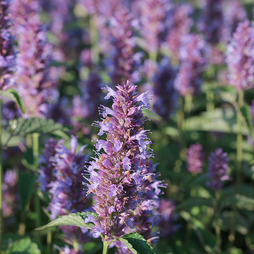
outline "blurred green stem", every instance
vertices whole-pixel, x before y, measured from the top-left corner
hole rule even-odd
[[[184,100],[184,111],[186,114],[191,112],[192,106],[192,95],[189,93],[187,93],[184,98],[185,102]]]
[[[103,241],[103,250],[102,254],[107,254],[108,252],[109,242],[107,241]]]
[[[206,92],[206,97],[207,103],[206,110],[209,111],[213,111],[215,107],[214,106],[214,92],[210,90],[209,90],[207,91]]]
[[[51,254],[51,252],[52,246],[51,248],[52,242],[52,236],[51,229],[48,229],[47,234],[47,254]]]
[[[215,191],[216,202],[215,215],[215,227],[217,243],[217,254],[220,254],[221,252],[221,233],[220,229],[219,214],[219,203],[220,197],[220,193],[217,189],[217,191]]]
[[[36,169],[38,165],[37,163],[39,154],[39,134],[37,133],[33,133],[32,136],[33,157],[33,161]],[[36,219],[35,223],[37,228],[41,226],[40,206],[40,199],[38,193],[38,189],[36,185],[34,199],[35,205]],[[41,242],[40,232],[38,230],[36,233],[37,242],[40,244]]]
[[[242,130],[242,119],[240,109],[243,107],[244,103],[244,95],[243,91],[239,91],[238,96],[238,101],[237,120],[238,129],[237,138],[237,151],[236,159],[237,163],[236,176],[235,195],[237,195],[239,192],[241,181],[242,161],[242,145],[243,141]],[[230,254],[230,250],[234,243],[235,239],[236,222],[237,214],[237,210],[236,205],[234,205],[233,210],[233,214],[231,226],[230,233],[228,238],[230,243],[228,251]]]
[[[1,107],[2,102],[0,98],[0,253],[2,249],[2,233],[3,229],[2,210],[2,183],[3,179],[2,164],[2,133],[2,123],[1,119],[2,114]]]
[[[91,54],[93,66],[96,66],[98,64],[99,60],[99,55],[98,38],[98,33],[95,18],[95,16],[91,15],[89,19],[90,32],[91,44]]]

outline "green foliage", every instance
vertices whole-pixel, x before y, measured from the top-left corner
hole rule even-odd
[[[30,238],[27,237],[20,240],[15,241],[6,251],[4,254],[37,254],[41,254],[41,252],[38,248],[37,244],[32,242]]]
[[[61,124],[54,122],[54,120],[50,119],[41,118],[33,117],[34,118],[29,118],[25,119],[21,118],[10,121],[10,123],[9,130],[12,136],[21,135],[19,136],[24,136],[28,134],[37,133],[44,134],[53,132],[57,130],[67,131],[68,129]]]
[[[253,128],[252,119],[250,111],[250,108],[246,105],[245,105],[241,108],[240,109],[241,113],[243,117],[244,118],[248,128],[249,132],[250,135],[253,141],[254,141],[254,137]]]
[[[19,174],[18,187],[20,196],[21,204],[21,209],[22,213],[25,213],[26,211],[26,207],[30,200],[34,191],[35,187],[36,179],[35,175],[32,174],[28,172],[20,172]]]
[[[84,218],[85,218],[87,213],[70,213],[70,214],[63,216],[60,217],[43,226],[36,229],[37,230],[41,230],[45,229],[49,227],[56,226],[62,226],[64,225],[82,227],[91,229],[94,225],[91,223],[86,223],[84,222]]]
[[[3,96],[15,102],[19,107],[23,114],[24,112],[25,114],[25,109],[24,104],[22,99],[18,93],[18,92],[13,89],[7,89],[9,90],[1,91],[0,92],[0,96]]]
[[[119,239],[122,242],[135,254],[155,254],[155,252],[153,250],[153,249],[141,235],[137,233],[129,233],[131,234],[127,234]]]

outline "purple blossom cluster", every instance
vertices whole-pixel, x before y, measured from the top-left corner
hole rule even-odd
[[[227,171],[229,159],[227,153],[224,153],[222,149],[218,148],[214,153],[213,151],[209,157],[208,176],[208,178],[211,180],[207,182],[207,186],[214,190],[220,190],[223,184],[223,181],[228,180],[230,179],[228,175],[227,176]]]
[[[109,69],[109,74],[112,80],[112,83],[117,84],[122,84],[126,79],[137,80],[137,78],[134,71],[135,67],[135,59],[134,50],[136,45],[135,38],[133,35],[133,30],[132,21],[133,19],[130,13],[122,5],[122,8],[116,11],[113,17],[111,17],[109,24],[109,28],[111,32],[111,36],[110,38],[112,46],[112,51],[111,51],[107,60],[107,65]]]
[[[222,37],[223,25],[224,20],[223,9],[223,1],[225,0],[205,0],[205,5],[203,11],[203,16],[199,25],[200,30],[204,33],[207,42],[213,45],[219,43]]]
[[[205,43],[201,36],[196,34],[189,34],[184,37],[179,53],[180,67],[175,82],[175,88],[183,97],[187,94],[196,95],[200,93],[202,81],[202,76],[204,68],[206,62],[205,57]]]
[[[187,168],[189,172],[196,174],[200,173],[203,171],[204,157],[203,147],[199,144],[191,144],[187,151]]]
[[[143,1],[137,1],[135,7],[138,8],[138,12],[140,25],[140,31],[145,43],[145,49],[149,52],[156,52],[158,49],[160,45],[159,37],[165,30],[165,26],[164,22],[166,17],[166,12],[168,8],[167,3],[167,1],[163,0],[145,0]]]
[[[153,92],[153,110],[164,119],[166,120],[170,119],[170,118],[175,111],[178,105],[178,94],[175,89],[174,84],[177,72],[176,68],[172,67],[169,60],[165,58],[162,62],[161,66],[158,67],[158,71],[156,72],[154,77],[153,79],[154,83]]]
[[[99,118],[98,109],[101,103],[103,103],[102,82],[101,77],[95,72],[91,72],[90,76],[88,78],[81,86],[81,96],[76,96],[73,101],[73,109],[72,113],[75,117],[82,118],[90,119],[94,120]]]
[[[14,170],[7,170],[5,174],[4,175],[2,190],[3,192],[3,201],[2,205],[3,213],[3,218],[7,218],[13,216],[17,211],[19,207],[19,203],[18,184],[18,175],[16,171]]]
[[[47,142],[44,154],[40,159],[41,166],[39,170],[39,182],[41,183],[40,188],[44,191],[48,191],[50,194],[51,201],[47,209],[51,214],[51,218],[55,220],[58,215],[66,215],[70,213],[83,212],[91,206],[91,198],[86,196],[86,192],[83,188],[83,186],[81,174],[82,174],[85,162],[88,160],[88,156],[82,154],[84,147],[81,147],[79,151],[76,154],[77,144],[77,139],[72,135],[71,142],[71,149],[69,150],[61,144],[64,141],[57,141],[51,139]],[[87,229],[78,230],[72,226],[62,226],[61,228],[67,239],[71,239],[75,238],[79,243],[87,241]]]
[[[245,21],[247,18],[247,14],[242,4],[239,0],[232,0],[232,1],[225,3],[224,12],[224,17],[223,36],[225,41],[228,42],[229,42],[239,23]]]
[[[168,21],[169,31],[166,39],[167,45],[172,52],[175,57],[178,57],[180,46],[185,35],[187,35],[190,31],[190,29],[193,24],[193,22],[190,16],[193,12],[193,7],[188,4],[181,4],[173,8],[173,13],[169,16]]]
[[[158,225],[160,230],[160,235],[161,237],[165,237],[167,238],[171,236],[178,230],[179,226],[175,222],[177,218],[177,216],[174,211],[175,209],[175,203],[173,200],[167,199],[161,199],[160,202],[160,204],[157,210],[157,212],[159,217],[159,221]]]
[[[12,39],[10,31],[10,16],[8,11],[9,7],[8,1],[5,1],[1,0],[0,3],[0,32],[1,30],[0,39],[0,89],[6,89],[13,84],[14,80],[13,81],[12,73],[14,69],[15,63],[15,58],[13,52]]]
[[[254,70],[253,66],[254,62],[254,27],[249,24],[251,23],[247,20],[238,25],[236,31],[233,35],[233,38],[229,44],[227,48],[226,57],[226,61],[228,65],[229,77],[229,83],[237,88],[238,91],[249,88],[254,86]]]
[[[25,104],[26,112],[25,117],[36,116],[42,117],[47,111],[48,103],[57,98],[58,94],[55,88],[56,82],[51,76],[49,67],[51,50],[51,46],[47,41],[46,35],[42,24],[40,20],[40,13],[41,9],[39,4],[37,1],[23,0],[14,0],[11,6],[11,12],[13,20],[13,27],[14,35],[18,43],[19,52],[17,56],[17,70],[15,73],[15,80],[17,84],[17,89]]]
[[[101,114],[104,119],[96,124],[100,127],[99,136],[106,134],[106,140],[98,139],[95,145],[98,156],[87,168],[90,176],[87,180],[88,193],[94,193],[94,199],[93,208],[98,215],[97,219],[89,215],[85,222],[92,221],[95,225],[92,229],[93,236],[98,237],[103,233],[108,240],[123,236],[125,233],[134,232],[136,227],[143,230],[143,226],[147,228],[150,224],[146,219],[140,225],[141,214],[149,213],[151,216],[153,208],[158,207],[158,196],[161,192],[160,187],[164,187],[163,182],[156,180],[156,174],[148,159],[152,156],[152,152],[147,149],[151,142],[148,138],[143,126],[145,119],[142,113],[142,108],[150,108],[146,98],[146,94],[137,94],[135,85],[128,81],[125,84],[116,86],[117,92],[107,86],[108,95],[104,98],[109,99],[112,95],[113,99],[112,109],[103,106]],[[102,153],[99,152],[103,149]]]

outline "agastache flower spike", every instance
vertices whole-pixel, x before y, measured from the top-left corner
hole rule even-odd
[[[184,37],[181,48],[179,53],[180,63],[180,67],[179,72],[176,78],[175,85],[176,90],[178,90],[181,95],[184,96],[189,93],[192,95],[196,95],[200,92],[202,80],[202,74],[204,69],[205,61],[205,43],[203,39],[202,39],[200,35],[193,34],[189,34]]]
[[[99,137],[105,133],[107,137],[106,141],[101,139],[97,139],[95,147],[99,156],[86,168],[90,174],[88,181],[88,193],[94,193],[94,203],[93,208],[98,215],[98,220],[91,216],[86,219],[86,222],[92,221],[95,225],[92,229],[94,238],[104,234],[108,240],[120,237],[129,232],[135,232],[135,225],[139,224],[135,219],[135,212],[137,208],[144,211],[152,211],[153,207],[157,205],[158,194],[161,192],[160,187],[164,187],[163,181],[155,181],[155,175],[147,162],[152,155],[151,151],[148,147],[151,142],[147,136],[147,131],[143,130],[143,125],[146,119],[143,117],[142,108],[149,108],[148,102],[144,93],[140,95],[136,93],[136,86],[127,81],[126,84],[116,86],[117,92],[107,86],[108,94],[105,99],[113,97],[113,102],[112,109],[103,106],[101,112],[103,119],[101,122],[97,122],[97,126],[100,127]],[[148,194],[149,200],[146,199]],[[139,208],[140,204],[143,209]]]
[[[0,74],[1,72],[0,79],[0,89],[7,89],[13,82],[13,78],[11,74],[12,74],[14,67],[15,64],[13,52],[11,35],[9,29],[9,18],[10,16],[8,12],[8,8],[9,6],[8,1],[3,1],[1,0],[0,3],[0,35]]]
[[[237,88],[238,91],[241,91],[243,89],[250,88],[254,86],[254,66],[253,68],[254,62],[254,27],[249,24],[251,23],[247,20],[238,25],[236,32],[233,35],[233,37],[227,48],[226,57],[226,61],[228,65],[229,77],[229,83]]]
[[[187,167],[188,171],[195,174],[200,173],[203,171],[204,156],[203,147],[199,144],[193,144],[188,148],[187,153]]]
[[[221,148],[217,148],[213,154],[212,152],[209,158],[208,175],[208,176],[211,181],[207,182],[207,186],[213,189],[214,190],[220,190],[223,184],[223,181],[228,180],[230,179],[228,175],[227,176],[227,171],[229,159],[227,153],[224,153],[222,149]]]

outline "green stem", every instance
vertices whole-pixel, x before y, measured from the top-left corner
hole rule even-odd
[[[51,249],[52,241],[52,234],[51,229],[48,229],[47,234],[47,254],[51,254],[51,251],[52,247]]]
[[[108,252],[109,242],[105,241],[103,241],[103,250],[102,254],[107,254]]]
[[[192,95],[189,93],[185,95],[184,100],[185,100],[184,105],[184,111],[186,114],[191,112],[192,106]]]
[[[2,183],[3,179],[2,164],[2,142],[1,144],[2,138],[2,129],[1,112],[1,103],[2,103],[0,99],[0,253],[2,249],[2,236],[3,226],[2,222],[3,224],[2,215]]]
[[[214,106],[214,92],[209,90],[207,91],[206,92],[207,103],[206,107],[207,111],[213,111],[215,107]]]
[[[238,101],[237,120],[238,129],[237,138],[237,149],[236,154],[237,152],[236,159],[237,163],[236,176],[235,194],[236,196],[239,192],[241,181],[242,161],[242,145],[243,141],[242,130],[242,119],[240,109],[243,107],[244,103],[244,95],[243,91],[239,91],[238,96]],[[229,243],[228,253],[230,253],[230,250],[234,243],[235,239],[236,222],[237,214],[237,210],[236,205],[234,205],[233,210],[233,214],[230,232],[229,236],[229,240],[230,244]]]
[[[215,217],[216,221],[214,222],[216,223],[215,226],[216,235],[217,243],[217,254],[220,254],[221,252],[221,235],[219,219],[219,205],[220,195],[219,191],[216,191],[215,194],[216,200]]]
[[[39,152],[39,135],[38,133],[34,133],[33,135],[32,133],[32,139],[33,155],[33,159],[34,163],[36,169],[38,167],[37,163]],[[40,207],[40,199],[38,194],[38,190],[36,186],[34,199],[35,205],[35,211],[37,215],[36,218],[36,222],[35,220],[36,227],[40,227],[41,225]],[[41,236],[39,231],[37,231],[36,234],[37,241],[40,245],[41,241]]]

